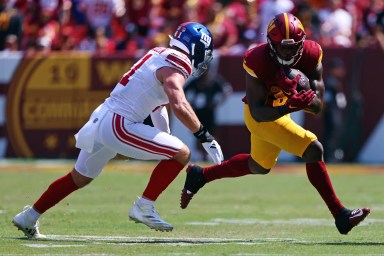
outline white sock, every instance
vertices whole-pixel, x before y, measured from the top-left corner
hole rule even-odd
[[[138,199],[138,203],[140,204],[153,205],[154,205],[154,201],[141,197]]]

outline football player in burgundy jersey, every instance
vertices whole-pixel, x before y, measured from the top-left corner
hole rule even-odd
[[[221,178],[236,177],[252,174],[268,174],[276,162],[282,149],[301,158],[306,162],[306,170],[309,181],[317,190],[335,219],[336,226],[341,234],[346,234],[363,220],[370,212],[370,208],[364,208],[352,210],[345,208],[335,193],[323,159],[323,148],[316,135],[295,123],[290,117],[289,113],[302,110],[314,114],[319,113],[322,109],[324,89],[322,74],[322,50],[319,44],[310,40],[305,40],[305,31],[300,21],[293,15],[289,13],[282,13],[275,16],[270,22],[267,33],[267,43],[261,44],[247,51],[244,56],[243,65],[246,72],[246,96],[244,100],[244,115],[245,123],[251,135],[251,154],[238,154],[220,164],[203,168],[196,165],[190,165],[187,169],[187,175],[181,198],[181,208],[186,208],[195,193],[208,182]],[[300,75],[290,80],[282,69],[289,67],[300,70],[309,78],[311,89],[296,91]]]
[[[92,114],[89,121],[84,125],[76,135],[76,147],[81,149],[77,161],[72,171],[51,183],[49,187],[33,205],[26,208],[14,217],[13,222],[28,238],[38,238],[42,236],[39,232],[38,220],[41,215],[74,191],[87,185],[100,174],[106,164],[119,153],[130,158],[145,160],[159,160],[142,195],[134,203],[129,212],[129,218],[135,222],[142,223],[155,230],[171,231],[173,226],[161,219],[154,207],[154,203],[158,197],[176,177],[189,161],[190,157],[190,150],[181,140],[170,133],[168,114],[165,106],[168,105],[182,124],[191,131],[202,144],[215,163],[221,163],[223,156],[220,146],[202,125],[186,99],[183,88],[186,80],[191,74],[198,75],[205,71],[212,58],[213,40],[210,31],[204,26],[198,23],[187,22],[181,24],[171,38],[169,48],[158,47],[151,50],[137,62],[126,72],[105,101]],[[154,127],[144,124],[144,120],[150,115],[152,119]]]

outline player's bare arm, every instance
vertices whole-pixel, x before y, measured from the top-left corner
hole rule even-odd
[[[270,106],[266,106],[265,103],[267,99],[268,94],[265,87],[263,82],[259,79],[252,76],[246,73],[246,96],[247,102],[249,106],[252,117],[258,122],[266,122],[273,121],[281,117],[281,114],[277,110],[277,109]]]
[[[157,71],[157,76],[159,80],[163,83],[165,93],[166,93],[169,99],[170,106],[176,117],[193,133],[197,132],[201,125],[199,120],[186,98],[184,93],[183,86],[185,82],[185,79],[181,72],[173,68],[169,67],[163,67]]]
[[[311,104],[309,107],[304,110],[307,112],[313,114],[319,114],[323,107],[323,97],[325,88],[324,85],[323,76],[322,78],[323,71],[323,67],[321,61],[316,67],[316,68],[313,73],[309,76],[308,76],[311,88],[316,93],[314,99],[313,99]]]

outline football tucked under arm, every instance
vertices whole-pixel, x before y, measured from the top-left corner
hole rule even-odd
[[[300,79],[298,81],[296,91],[298,92],[302,90],[307,90],[311,89],[311,88],[308,77],[302,72],[300,70],[296,69],[289,68],[285,68],[284,70],[285,74],[289,79],[293,79],[297,77],[297,75],[301,75]]]
[[[303,90],[306,91],[312,89],[311,86],[310,82],[307,76],[301,71],[297,69],[287,68],[285,68],[284,71],[286,75],[289,79],[294,79],[297,75],[301,75],[301,77],[298,81],[296,91],[299,92]],[[316,104],[311,104],[310,106],[304,109],[303,110],[308,113],[312,114],[316,114],[319,113],[320,109],[319,108]],[[315,94],[316,96],[316,92],[315,90]]]

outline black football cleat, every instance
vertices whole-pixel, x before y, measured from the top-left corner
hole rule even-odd
[[[193,196],[193,195],[197,193],[199,189],[203,187],[206,183],[206,181],[202,172],[203,168],[199,166],[191,164],[187,166],[187,171],[186,169],[187,174],[185,182],[184,187],[181,193],[180,208],[184,209],[187,207]]]
[[[350,230],[356,226],[366,218],[370,213],[370,209],[368,208],[364,208],[352,210],[352,211],[345,208],[335,217],[335,223],[337,228],[340,233],[346,235]]]

